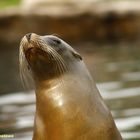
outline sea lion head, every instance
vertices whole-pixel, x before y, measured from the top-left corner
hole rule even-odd
[[[30,72],[34,80],[47,80],[62,76],[62,75],[66,73],[74,66],[75,62],[81,61],[82,59],[80,55],[69,45],[61,39],[53,35],[40,36],[34,33],[28,33],[30,34],[26,34],[22,39],[20,45],[20,58],[19,56],[20,62],[20,66],[21,74],[24,80],[25,74],[28,72],[26,71]]]

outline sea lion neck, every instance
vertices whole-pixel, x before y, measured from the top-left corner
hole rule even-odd
[[[55,87],[60,84],[60,81],[55,79],[49,79],[51,80],[45,79],[47,80],[35,80],[35,85],[36,89],[35,87],[36,92],[40,91],[44,92],[52,88],[52,90],[54,86]]]
[[[55,82],[58,80],[54,79],[56,80],[46,81],[44,81],[37,83],[36,90],[35,89],[36,95],[36,109],[34,133],[33,140],[46,140],[48,139],[53,140],[57,140],[57,137],[63,138],[64,133],[63,132],[63,127],[61,123],[62,123],[62,118],[64,117],[61,110],[65,108],[63,104],[64,100],[62,91],[60,90],[62,86],[60,82]]]

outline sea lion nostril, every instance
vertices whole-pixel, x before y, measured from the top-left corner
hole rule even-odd
[[[29,33],[25,35],[28,41],[30,41],[32,33]]]

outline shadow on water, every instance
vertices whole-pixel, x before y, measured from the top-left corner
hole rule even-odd
[[[140,48],[136,45],[128,46],[124,44],[113,46],[105,45],[99,46],[90,43],[84,45],[81,47],[80,45],[75,47],[81,54],[84,58],[87,65],[92,75],[97,83],[97,85],[106,103],[111,110],[114,117],[117,125],[122,135],[125,140],[136,140],[140,139],[140,86],[139,88],[140,82]],[[18,93],[2,95],[0,99],[0,134],[14,134],[15,138],[12,138],[12,140],[31,140],[32,135],[34,110],[35,110],[35,98],[33,93],[16,92]],[[8,74],[12,77],[12,71]],[[10,82],[11,86],[16,87]],[[16,76],[18,71],[16,71]],[[16,54],[15,52],[12,54]]]

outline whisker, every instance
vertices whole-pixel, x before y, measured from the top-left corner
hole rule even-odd
[[[26,43],[21,42],[21,43],[19,51],[19,70],[21,81],[25,90],[26,88],[28,90],[32,88],[34,86],[30,84],[33,83],[29,81],[33,81],[31,76],[31,72],[29,71],[27,65],[28,67],[28,63],[25,57],[25,55],[23,49],[23,45]]]
[[[42,49],[45,51],[50,53],[50,55],[51,53],[56,62],[58,68],[57,71],[58,69],[57,73],[59,70],[60,74],[62,74],[66,71],[68,71],[68,70],[64,61],[60,55],[52,48],[46,45],[46,43],[45,45],[42,41],[41,44],[43,43],[43,46]],[[62,81],[61,82],[63,85],[63,79],[62,78],[58,80]]]

